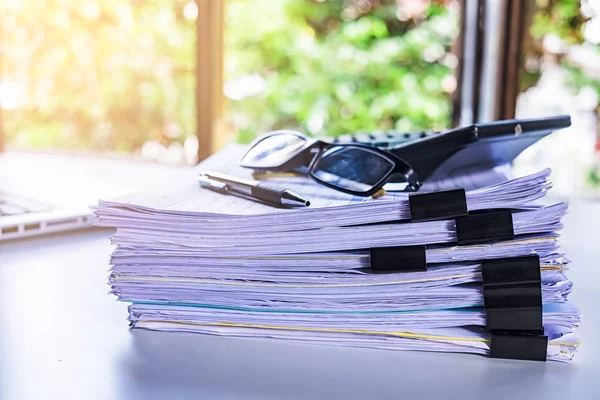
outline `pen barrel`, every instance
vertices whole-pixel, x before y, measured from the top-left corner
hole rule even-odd
[[[262,182],[252,186],[251,191],[252,196],[269,203],[277,205],[283,205],[282,200],[284,197],[287,189],[282,189]]]
[[[302,207],[306,207],[310,205],[309,201],[296,193],[288,189],[283,189],[261,182],[260,182],[252,187],[252,196],[271,204],[278,206],[289,207],[293,207],[297,206]]]

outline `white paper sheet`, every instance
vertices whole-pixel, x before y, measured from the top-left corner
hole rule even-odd
[[[538,204],[551,186],[548,169],[529,176],[500,182],[498,171],[441,182],[428,182],[425,188],[476,187],[466,193],[468,210],[511,209],[515,240],[456,247],[457,236],[455,220],[411,223],[407,193],[389,194],[377,200],[350,196],[323,187],[304,177],[277,178],[274,183],[296,191],[309,198],[314,206],[300,210],[282,210],[233,196],[223,195],[199,188],[192,173],[187,182],[175,182],[159,191],[142,192],[99,203],[95,210],[98,225],[118,228],[112,240],[117,246],[111,260],[113,265],[109,279],[113,294],[123,301],[131,302],[129,319],[135,328],[244,337],[270,338],[320,344],[405,350],[462,352],[489,354],[490,336],[486,331],[480,260],[537,254],[540,259],[544,330],[549,339],[548,359],[569,362],[580,344],[574,332],[580,321],[579,311],[567,301],[573,285],[564,274],[570,263],[560,252],[557,241],[567,207],[565,202],[543,207]],[[427,271],[378,275],[370,274],[369,247],[426,244]],[[239,147],[231,147],[202,163],[198,169],[218,171],[249,178],[250,171],[236,167],[243,150]],[[495,185],[481,187],[494,179]]]
[[[390,193],[376,200],[348,195],[319,185],[307,177],[291,177],[275,178],[268,181],[280,186],[294,190],[311,200],[311,207],[300,209],[279,209],[231,195],[224,195],[200,187],[191,174],[188,181],[171,183],[159,189],[135,193],[110,200],[101,200],[95,210],[98,226],[110,226],[127,228],[151,229],[159,224],[162,230],[168,231],[216,234],[230,234],[233,228],[237,233],[252,232],[285,231],[397,221],[411,219],[407,193]],[[469,191],[466,196],[469,211],[500,208],[525,209],[536,209],[535,201],[541,199],[551,187],[550,170],[546,169],[532,175]],[[250,171],[237,166],[239,148],[233,147],[218,153],[199,165],[198,170],[213,170],[241,177],[250,177]]]

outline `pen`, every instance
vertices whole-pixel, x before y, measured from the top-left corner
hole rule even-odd
[[[281,188],[258,181],[239,178],[216,172],[209,172],[205,171],[200,173],[198,180],[201,186],[224,194],[231,194],[250,199],[258,200],[277,207],[309,207],[310,201],[291,190]]]

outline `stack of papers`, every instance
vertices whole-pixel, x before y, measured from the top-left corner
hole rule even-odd
[[[320,344],[404,350],[438,351],[489,354],[492,335],[486,328],[486,305],[481,265],[488,260],[538,255],[540,268],[543,333],[548,339],[547,360],[571,361],[579,343],[575,331],[580,319],[579,310],[567,300],[573,286],[565,275],[570,263],[557,244],[567,206],[564,202],[543,206],[538,203],[551,187],[549,169],[534,174],[465,192],[469,212],[503,209],[511,209],[514,239],[496,242],[458,245],[455,219],[412,222],[407,193],[393,193],[378,199],[354,197],[318,185],[305,177],[273,177],[273,183],[296,191],[311,200],[310,209],[278,209],[237,197],[224,195],[200,188],[193,177],[174,186],[99,202],[95,210],[97,225],[117,228],[112,240],[115,245],[109,282],[118,299],[131,303],[129,308],[131,327],[155,330],[189,332],[238,337],[265,337]],[[427,270],[373,274],[370,249],[394,246],[417,246],[426,245]],[[236,166],[243,149],[233,146],[203,162],[198,168],[249,177],[249,172]]]

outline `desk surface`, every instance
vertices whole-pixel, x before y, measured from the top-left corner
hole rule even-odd
[[[599,258],[600,205],[579,203],[572,206],[567,218],[562,247],[573,261],[569,276],[575,283],[573,298],[584,314],[583,325],[579,332],[584,345],[573,364],[522,362],[489,359],[472,355],[428,353],[342,348],[290,343],[273,340],[235,339],[189,334],[165,333],[128,330],[126,306],[108,295],[107,277],[110,230],[94,230],[0,244],[0,399],[196,399],[218,398],[239,399],[262,398],[282,399],[287,398],[423,398],[504,399],[508,398],[553,399],[600,399],[600,348],[598,344],[600,291],[596,285],[600,278]]]

